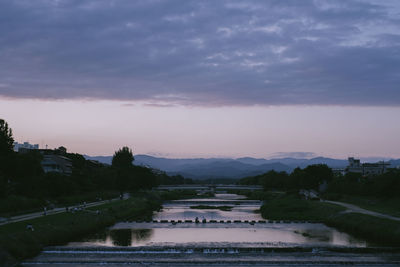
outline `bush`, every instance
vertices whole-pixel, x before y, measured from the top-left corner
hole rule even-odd
[[[41,208],[46,205],[46,201],[39,199],[34,199],[22,196],[18,196],[12,195],[4,199],[0,199],[0,213],[4,216],[12,215],[15,214],[15,211],[29,211],[36,210],[39,208]]]
[[[342,231],[350,233],[357,237],[364,238],[378,244],[391,245],[400,245],[400,222],[382,218],[379,218],[368,215],[353,213],[349,213],[345,214],[341,214],[337,216],[333,217],[327,217],[323,222],[328,225],[336,228]]]
[[[172,191],[164,191],[159,193],[159,196],[164,200],[169,200],[184,199],[193,198],[197,196],[197,192],[194,190],[174,190]]]
[[[260,209],[262,214],[263,218],[273,220],[303,220],[322,221],[328,217],[341,211],[345,210],[345,208],[327,203],[323,203],[316,201],[310,201],[302,199],[296,195],[285,195],[277,197],[265,202]]]

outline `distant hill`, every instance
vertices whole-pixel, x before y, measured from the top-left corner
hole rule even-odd
[[[292,168],[286,165],[280,163],[276,163],[257,165],[246,164],[235,160],[231,160],[227,161],[216,161],[208,163],[195,164],[191,164],[183,165],[179,170],[171,172],[174,174],[180,174],[186,177],[196,179],[223,178],[240,178],[245,176],[262,174],[271,170],[280,171],[284,171],[288,172],[292,171]]]
[[[297,167],[304,168],[310,165],[317,164],[326,164],[332,168],[344,168],[348,164],[347,160],[327,158],[323,157],[317,157],[310,159],[284,158],[269,159],[245,157],[236,159],[228,158],[205,158],[183,159],[176,159],[162,158],[145,155],[135,155],[134,164],[146,166],[161,170],[166,172],[170,175],[174,175],[179,174],[187,178],[199,179],[222,178],[241,178],[247,176],[252,176],[264,173],[273,170],[290,172]],[[88,159],[95,160],[107,164],[111,164],[112,156],[84,156]],[[395,167],[400,165],[400,160],[391,160],[392,166]]]
[[[400,168],[400,159],[396,159],[398,160],[390,160],[389,162],[391,163],[391,167],[398,168]]]
[[[94,160],[99,162],[105,164],[111,165],[112,161],[112,156],[92,156],[84,155],[85,159],[90,160]]]

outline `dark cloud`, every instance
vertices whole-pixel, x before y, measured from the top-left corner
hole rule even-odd
[[[151,105],[278,105],[295,104],[400,106],[400,17],[400,3],[396,1],[321,1],[165,1],[157,0],[129,1],[90,0],[84,1],[62,0],[12,1],[0,1],[0,94],[7,97],[57,99],[80,98],[138,100],[145,101]]]

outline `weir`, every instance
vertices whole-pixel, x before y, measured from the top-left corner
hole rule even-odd
[[[76,248],[50,247],[45,250],[41,255],[33,260],[24,262],[22,266],[91,266],[95,265],[118,266],[141,266],[145,265],[156,266],[261,266],[353,266],[398,266],[400,263],[400,257],[397,250],[389,249],[372,251],[369,249],[339,249],[303,247],[293,248],[250,248],[232,247],[228,248],[214,247],[199,247],[195,248],[181,247],[168,248],[164,247],[148,248],[150,247],[128,248]]]
[[[234,228],[251,228],[249,229],[258,228],[279,228],[290,227],[291,225],[308,226],[311,224],[322,224],[316,221],[311,222],[301,221],[286,221],[262,220],[254,221],[256,220],[248,221],[236,220],[232,221],[228,220],[208,220],[205,222],[199,222],[197,223],[193,220],[188,220],[184,221],[180,220],[157,220],[150,222],[121,222],[117,224],[110,228],[111,230],[122,229],[141,229],[164,228],[227,228],[225,227]]]
[[[170,201],[163,203],[166,205],[251,205],[249,206],[255,205],[260,206],[262,203],[262,201],[252,200],[219,200],[221,201],[206,199],[204,200],[182,200]]]

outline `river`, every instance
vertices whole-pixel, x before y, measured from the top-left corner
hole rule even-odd
[[[43,253],[34,259],[25,262],[23,266],[85,266],[91,264],[100,264],[114,266],[147,264],[157,266],[186,266],[192,264],[199,266],[221,265],[233,266],[237,264],[241,266],[260,265],[266,266],[279,264],[303,266],[311,265],[316,266],[354,264],[361,266],[379,264],[391,265],[400,262],[396,254],[369,253],[364,252],[373,246],[365,241],[356,238],[320,223],[296,222],[280,222],[264,220],[257,211],[262,202],[245,200],[242,196],[231,194],[216,194],[214,198],[178,200],[164,203],[162,210],[154,215],[151,222],[120,222],[106,230],[63,246],[46,248]],[[203,209],[212,207],[225,207],[221,209]]]

